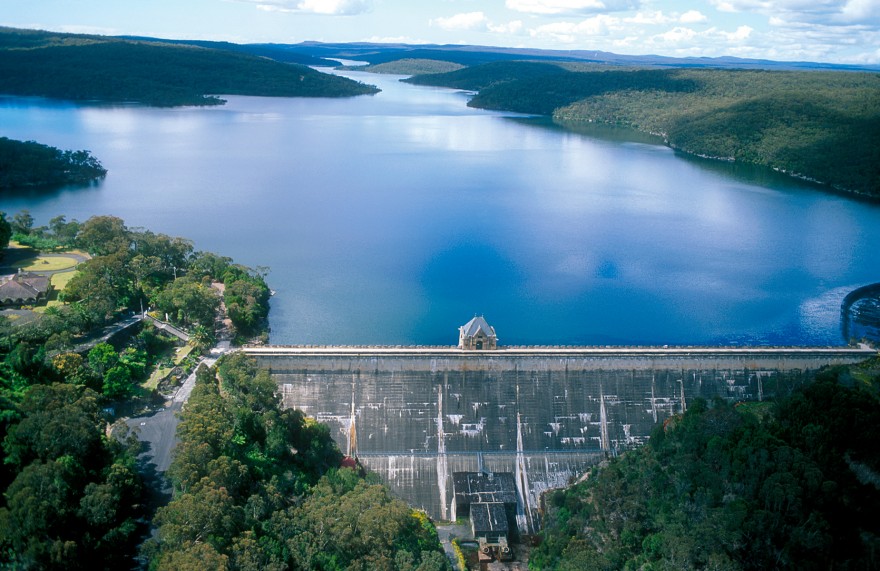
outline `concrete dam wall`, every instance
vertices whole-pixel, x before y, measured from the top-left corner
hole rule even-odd
[[[721,397],[730,401],[762,400],[786,393],[809,381],[822,365],[855,363],[876,354],[868,349],[836,348],[763,348],[741,349],[683,348],[515,348],[492,351],[462,351],[452,348],[261,347],[244,349],[276,379],[285,406],[298,408],[329,426],[341,449],[381,476],[398,496],[440,520],[456,519],[452,490],[453,472],[509,472],[515,475],[518,496],[517,525],[521,533],[537,530],[539,497],[544,490],[567,485],[603,457],[644,443],[657,422],[685,410],[692,399]]]

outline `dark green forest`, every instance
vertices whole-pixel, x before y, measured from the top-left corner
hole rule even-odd
[[[174,499],[156,514],[157,536],[145,549],[153,570],[259,569],[264,570],[302,569],[307,570],[441,571],[449,568],[433,526],[426,517],[392,496],[374,477],[365,477],[352,468],[337,469],[342,458],[326,426],[306,418],[301,411],[281,408],[276,385],[266,370],[258,370],[254,361],[240,353],[223,357],[216,371],[200,368],[196,385],[184,411],[178,433],[180,440],[169,474],[175,490]]]
[[[212,343],[214,319],[219,297],[209,282],[223,280],[228,287],[240,282],[260,292],[266,285],[261,277],[225,257],[194,251],[190,241],[141,230],[129,230],[120,219],[107,216],[94,217],[82,223],[58,215],[47,226],[35,227],[28,212],[19,212],[10,221],[0,215],[0,234],[46,251],[75,247],[88,251],[93,257],[80,265],[60,297],[67,303],[49,308],[26,323],[0,316],[0,441],[3,450],[0,465],[0,567],[14,569],[128,569],[145,530],[145,488],[134,461],[140,446],[136,440],[108,435],[108,423],[113,421],[112,407],[123,406],[139,393],[139,386],[172,344],[146,324],[139,333],[114,345],[106,342],[83,344],[105,325],[116,321],[143,302],[165,308],[176,322],[190,329],[195,343],[204,347]],[[257,295],[240,309],[246,315],[239,334],[259,334],[268,308],[268,288],[264,296]]]
[[[152,515],[147,488],[135,460],[141,444],[116,419],[114,410],[150,401],[140,385],[174,345],[149,323],[133,334],[110,342],[86,343],[107,324],[116,322],[141,306],[150,306],[189,332],[198,352],[213,346],[220,293],[211,283],[225,284],[223,299],[239,342],[266,335],[269,291],[262,274],[234,263],[230,258],[194,250],[191,241],[127,227],[120,218],[99,215],[82,223],[59,216],[37,228],[28,212],[19,212],[9,220],[0,212],[0,239],[13,238],[38,250],[81,249],[91,254],[60,294],[62,302],[27,323],[0,316],[0,550],[0,567],[7,569],[132,569],[137,557],[151,569],[321,569],[440,571],[449,568],[431,521],[395,498],[375,478],[339,465],[342,458],[326,426],[306,418],[301,411],[282,410],[273,379],[240,353],[224,358],[215,369],[202,368],[178,430],[180,441],[168,476],[174,487],[173,501]],[[158,530],[154,540],[142,545],[152,523]]]
[[[143,517],[143,485],[135,467],[135,445],[124,446],[115,440],[106,438],[98,395],[88,388],[70,383],[33,384],[18,402],[12,405],[6,393],[2,398],[3,473],[0,482],[5,492],[0,513],[0,566],[12,569],[47,568],[88,569],[110,569],[127,567],[141,531],[138,519]]]
[[[94,156],[87,151],[65,151],[31,141],[23,142],[0,137],[0,190],[47,187],[55,187],[76,184],[83,185],[92,183],[104,177],[107,171]]]
[[[58,215],[47,226],[33,227],[33,219],[25,212],[16,214],[10,222],[0,215],[0,236],[8,236],[39,251],[77,247],[90,253],[91,258],[79,264],[74,275],[57,297],[63,303],[51,306],[27,321],[0,317],[0,400],[3,409],[0,436],[20,416],[17,408],[33,386],[65,382],[95,393],[104,403],[128,399],[132,396],[165,346],[148,327],[126,347],[111,347],[106,343],[80,349],[94,333],[142,308],[150,308],[190,333],[192,343],[201,351],[214,345],[216,315],[222,298],[212,283],[225,284],[223,299],[237,340],[266,339],[269,291],[262,274],[233,262],[230,258],[194,250],[190,240],[127,228],[121,219],[99,215],[81,223]]]
[[[80,101],[131,102],[160,106],[221,104],[221,94],[297,97],[344,97],[375,93],[378,89],[348,79],[319,72],[302,65],[281,62],[249,54],[192,46],[133,41],[114,38],[52,33],[0,28],[0,93],[22,96],[38,96]]]
[[[618,570],[715,569],[719,570],[812,569],[876,570],[880,561],[880,451],[875,438],[880,421],[880,360],[875,359],[858,366],[829,368],[819,373],[814,383],[776,403],[747,403],[733,406],[721,400],[693,402],[684,415],[673,417],[654,430],[647,445],[594,468],[582,483],[547,496],[542,544],[531,552],[531,569],[592,570]]]
[[[826,184],[838,190],[880,198],[880,74],[859,72],[609,68],[603,71],[561,62],[558,66],[532,62],[505,62],[482,65],[445,74],[422,75],[408,80],[414,83],[480,91],[469,104],[476,107],[553,116],[562,126],[580,122],[613,123],[662,136],[671,147],[693,155],[765,166],[792,175]]]
[[[367,71],[372,73],[389,74],[414,75],[439,73],[443,73],[461,69],[461,65],[453,62],[427,59],[411,59],[407,58],[386,63],[365,66],[352,66],[347,69],[352,69],[360,71]]]
[[[402,80],[417,85],[424,85],[448,87],[470,91],[479,91],[496,85],[519,81],[526,81],[558,74],[564,73],[563,68],[554,63],[511,61],[500,61],[461,69],[445,73],[425,74]]]

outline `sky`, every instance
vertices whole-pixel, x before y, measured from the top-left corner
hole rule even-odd
[[[225,40],[239,43],[320,41],[327,42],[386,42],[464,44],[568,50],[600,50],[622,54],[680,56],[730,56],[778,60],[862,64],[880,64],[880,0],[391,0],[0,0],[0,25],[56,31],[113,35],[142,35],[174,39]]]

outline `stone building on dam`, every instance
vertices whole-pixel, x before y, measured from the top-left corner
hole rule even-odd
[[[453,473],[512,473],[516,488],[516,533],[533,533],[539,526],[538,508],[542,491],[570,484],[600,459],[644,443],[657,423],[684,410],[693,399],[720,397],[729,401],[763,400],[787,393],[807,382],[823,366],[858,362],[877,354],[869,348],[838,348],[582,347],[496,347],[493,330],[478,323],[474,331],[487,337],[491,331],[493,350],[470,347],[256,347],[243,349],[274,375],[285,406],[298,408],[329,426],[341,450],[381,476],[397,495],[439,520],[455,520]],[[481,338],[484,348],[490,345],[488,338]]]

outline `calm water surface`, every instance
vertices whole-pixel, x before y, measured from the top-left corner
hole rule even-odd
[[[0,135],[66,148],[91,150],[110,171],[105,181],[96,187],[0,197],[0,209],[12,213],[27,207],[41,225],[60,213],[83,221],[94,213],[119,215],[130,225],[194,239],[197,248],[222,253],[250,266],[269,266],[272,287],[271,338],[274,343],[455,344],[458,326],[477,313],[486,314],[504,344],[709,343],[840,344],[838,303],[849,288],[880,279],[880,207],[839,197],[767,172],[681,158],[667,148],[604,128],[585,134],[564,131],[543,121],[466,108],[466,94],[400,84],[396,77],[349,74],[382,87],[379,95],[346,100],[231,97],[224,107],[171,109],[68,105],[36,99],[0,98]]]

